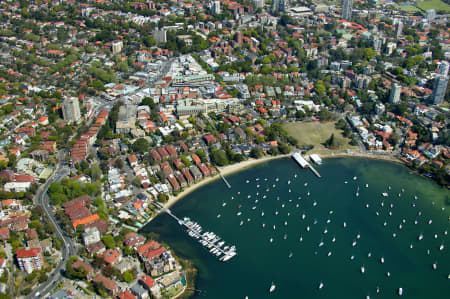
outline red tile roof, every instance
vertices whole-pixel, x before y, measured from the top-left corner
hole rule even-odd
[[[38,256],[41,251],[41,248],[34,248],[30,249],[18,249],[16,250],[16,254],[17,258],[25,258],[34,257]]]
[[[118,294],[118,298],[121,299],[136,299],[136,296],[135,296],[127,290],[124,291]]]
[[[147,275],[143,275],[142,279],[141,277],[141,282],[150,288],[150,289],[153,288],[155,282],[151,277]]]
[[[152,249],[159,248],[160,246],[161,245],[157,242],[152,240],[142,245],[137,247],[136,250],[139,255],[141,255],[148,251]]]
[[[161,248],[156,248],[158,249],[151,250],[143,254],[146,258],[151,259],[158,257],[167,250],[163,247],[159,247]]]
[[[72,223],[74,228],[81,224],[87,224],[101,218],[97,215],[99,214],[93,214],[95,215],[91,215],[82,219],[76,220]]]

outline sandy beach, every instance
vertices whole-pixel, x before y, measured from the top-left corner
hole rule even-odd
[[[325,159],[326,158],[334,158],[349,157],[366,158],[370,159],[388,161],[396,163],[404,164],[401,160],[394,156],[390,155],[378,155],[367,153],[355,152],[351,152],[353,153],[337,153],[321,154],[320,157]]]
[[[226,176],[239,171],[245,170],[258,164],[266,162],[272,160],[284,158],[292,156],[289,154],[284,154],[286,155],[270,156],[266,156],[260,159],[249,159],[240,163],[238,163],[219,168],[220,172],[223,176]],[[389,155],[379,155],[369,154],[357,152],[344,152],[340,153],[320,153],[321,158],[328,158],[351,157],[356,157],[374,159],[389,161],[397,163],[402,163],[401,161],[393,156]],[[181,199],[199,188],[215,180],[220,179],[220,175],[216,175],[213,177],[209,177],[203,180],[184,189],[181,193],[176,196],[170,195],[168,202],[163,206],[168,209]]]
[[[219,168],[220,173],[224,176],[230,175],[230,174],[247,169],[255,165],[266,162],[272,160],[290,157],[291,154],[287,154],[285,155],[271,156],[267,156],[260,159],[252,159],[252,158],[242,162],[222,167]],[[221,179],[218,174],[212,177],[209,177],[203,180],[184,189],[181,193],[176,196],[170,195],[168,202],[164,206],[165,208],[169,208],[181,199],[199,188],[217,179]]]

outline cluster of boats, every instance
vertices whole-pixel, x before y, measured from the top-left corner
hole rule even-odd
[[[394,224],[397,219],[393,217],[394,211],[394,201],[397,196],[393,197],[391,193],[394,192],[390,186],[388,186],[387,190],[381,193],[383,199],[379,202],[374,201],[369,204],[362,197],[362,202],[368,210],[369,206],[374,213],[379,218],[386,217],[384,223],[380,222],[384,227],[388,227],[388,219],[392,219],[391,221],[393,225],[389,225],[389,229],[395,229],[398,227],[399,231],[395,231],[392,235],[395,239],[397,237],[402,233],[402,228],[406,232],[407,225],[413,223],[417,225],[421,222],[428,225],[432,224],[432,220],[420,221],[419,217],[423,214],[419,210],[415,219],[408,221],[404,218],[400,219],[400,223]],[[263,199],[270,198],[269,191],[277,187],[276,183],[280,180],[275,178],[275,184],[271,184],[274,182],[268,182],[267,178],[260,180],[264,182],[258,182],[260,178],[257,178],[255,183],[256,187],[256,194],[248,194],[237,198],[236,202],[238,210],[236,216],[243,216],[247,209],[244,208],[244,202],[247,202],[248,208],[250,210],[256,210],[255,212],[260,213],[261,217],[265,215],[264,213],[257,204]],[[303,215],[302,213],[300,219],[304,220],[307,218],[313,220],[303,211],[319,205],[316,200],[308,201],[306,196],[304,201],[300,195],[296,200],[292,197],[281,201],[279,206],[273,212],[275,216],[284,215],[283,208],[288,207],[289,203],[299,209],[302,204]],[[363,189],[369,188],[369,184],[362,184],[360,189],[358,182],[358,177],[354,176],[353,179],[343,182],[348,185],[352,180],[356,189],[356,197],[361,196]],[[362,234],[358,232],[352,242],[350,247],[357,247]],[[309,232],[313,229],[313,225],[323,222],[315,218],[311,224],[306,226],[306,231]],[[327,225],[331,223],[332,219],[331,215],[334,214],[334,210],[328,210],[329,214],[324,222]],[[326,248],[325,236],[322,236],[318,247]],[[404,295],[404,288],[400,287],[395,288],[399,297]],[[363,275],[367,275],[364,273],[369,272],[364,265],[360,265],[359,271]],[[330,239],[332,243],[336,242],[336,238],[332,229],[329,230],[331,234]],[[437,245],[438,251],[444,251],[445,247],[443,239],[441,244]],[[398,198],[403,197],[408,198],[403,188],[398,194]],[[414,194],[414,200],[411,204],[412,208],[416,208],[416,201],[418,200],[418,196]],[[274,232],[276,229],[275,224],[271,225],[270,222],[266,227],[266,223],[262,223],[262,228],[269,227],[273,227]],[[420,235],[412,237],[420,241],[424,239],[424,234],[420,232]],[[287,185],[295,187],[297,185],[295,181],[287,180]],[[273,281],[269,289],[269,293],[274,292],[276,287]],[[325,286],[324,282],[320,281],[317,289],[322,290]],[[379,259],[379,264],[385,264],[385,257],[381,255]],[[437,270],[439,264],[435,261],[432,265],[432,270]],[[330,234],[326,225],[323,229],[323,234],[325,235]],[[246,222],[251,222],[250,218],[245,217],[248,221],[242,220],[240,222],[240,227]],[[294,215],[297,214],[290,209],[286,216]],[[358,256],[351,255],[349,260],[358,260]],[[280,201],[280,198],[276,192],[273,200]],[[288,222],[285,220],[281,230],[283,233],[283,228],[288,226]],[[376,292],[377,294],[381,292],[381,288],[376,285]],[[370,250],[367,254],[367,258],[371,258],[373,256]],[[305,191],[307,196],[311,196],[311,193],[307,188]],[[292,258],[294,254],[291,250],[287,258]],[[268,242],[274,243],[275,239],[270,237]],[[390,271],[385,272],[387,277],[392,276]],[[343,227],[347,229],[347,222],[343,221]],[[434,239],[439,239],[439,234],[434,234]],[[332,251],[327,250],[328,254],[329,258],[332,254]],[[413,240],[411,240],[410,248],[416,248],[412,245]],[[287,240],[287,235],[285,232],[283,239]],[[303,242],[303,237],[301,234],[299,241]],[[430,255],[431,250],[429,248],[426,253]],[[321,252],[316,249],[315,253],[316,255]],[[246,198],[247,200],[241,202],[242,197]],[[447,231],[446,229],[443,236],[447,236]],[[304,183],[304,187],[308,187],[308,183]],[[252,180],[246,180],[248,185]],[[237,195],[239,196],[241,192],[237,191]],[[411,237],[409,233],[404,236]],[[233,195],[230,200],[235,200]],[[386,259],[388,265],[390,259]],[[287,190],[291,193],[291,188]],[[351,232],[351,222],[349,225]],[[448,279],[450,279],[450,274],[448,274]],[[227,205],[224,202],[222,206]],[[297,192],[294,188],[292,191]],[[433,206],[436,203],[432,202]],[[365,297],[370,299],[370,296]],[[297,174],[293,177],[296,178]],[[271,214],[270,212],[265,214]]]
[[[212,232],[203,232],[203,228],[197,223],[191,220],[186,216],[181,222],[180,220],[180,225],[184,225],[187,229],[188,235],[193,238],[197,239],[205,248],[209,249],[210,253],[218,257],[220,261],[227,261],[231,259],[237,255],[236,248],[234,245],[232,246],[225,245],[225,241],[221,240],[219,236]]]

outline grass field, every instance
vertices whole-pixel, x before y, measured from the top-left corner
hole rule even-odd
[[[411,5],[397,5],[396,8],[405,12],[410,13],[420,12],[421,10],[415,6]]]
[[[335,122],[329,122],[325,123],[317,122],[299,122],[295,123],[287,123],[283,125],[290,135],[297,139],[299,148],[313,145],[314,147],[311,153],[317,153],[322,154],[334,152],[341,152],[346,149],[351,149],[355,150],[359,147],[349,145],[350,139],[342,136],[342,131],[335,128]],[[323,146],[324,142],[329,139],[332,133],[340,146],[334,150],[330,150]]]
[[[449,5],[444,2],[440,0],[426,0],[422,1],[418,0],[417,2],[416,0],[416,6],[421,9],[425,11],[429,9],[434,9],[438,12],[441,12],[450,13],[450,5]]]

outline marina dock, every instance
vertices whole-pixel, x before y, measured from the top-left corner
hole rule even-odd
[[[297,152],[293,154],[292,157],[302,168],[309,168],[317,177],[321,178],[321,176],[317,170],[299,153]]]
[[[160,204],[156,202],[152,203],[159,208],[160,208],[160,212],[164,212],[176,220],[178,224],[186,228],[188,235],[198,240],[203,246],[209,250],[209,252],[217,257],[222,261],[227,261],[233,258],[237,254],[235,246],[228,246],[219,236],[212,232],[204,232],[201,226],[197,223],[193,221],[186,217],[182,220],[172,213],[170,209],[165,208]]]

